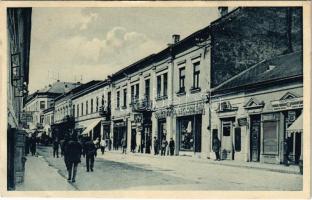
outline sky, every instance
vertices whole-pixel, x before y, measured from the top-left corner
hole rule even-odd
[[[29,88],[30,92],[36,91],[59,79],[61,81],[74,81],[87,82],[93,80],[103,80],[109,75],[153,53],[156,53],[165,48],[171,41],[172,34],[180,34],[182,39],[196,31],[209,25],[211,21],[215,20],[218,16],[217,8],[33,8],[32,17],[31,43],[30,56],[30,79]]]

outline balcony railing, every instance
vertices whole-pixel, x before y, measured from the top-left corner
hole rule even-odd
[[[131,103],[132,111],[137,112],[146,112],[150,111],[149,112],[153,111],[153,105],[151,100],[147,99],[142,99],[134,101]]]

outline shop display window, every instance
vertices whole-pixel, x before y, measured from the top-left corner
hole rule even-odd
[[[274,154],[274,155],[278,154],[278,142],[277,121],[264,121],[263,124],[263,153],[266,154]]]
[[[194,129],[192,119],[181,119],[180,123],[181,127],[181,132],[180,149],[183,150],[193,150],[194,148]]]

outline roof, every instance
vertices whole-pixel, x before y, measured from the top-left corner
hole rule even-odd
[[[56,102],[60,100],[65,100],[71,98],[72,96],[73,95],[80,92],[81,91],[87,88],[92,87],[92,86],[97,84],[101,82],[102,81],[97,80],[93,80],[91,81],[74,88],[66,93],[63,94],[59,96],[55,99],[55,103]]]
[[[65,93],[71,90],[80,85],[82,84],[78,83],[66,82],[57,81],[51,85],[47,86],[44,88],[38,91],[40,93],[58,93],[60,94]]]
[[[227,91],[233,91],[233,89],[246,88],[244,87],[261,84],[269,82],[273,82],[282,80],[289,79],[296,77],[303,77],[303,52],[301,51],[297,52],[279,56],[268,60],[265,60],[245,70],[239,74],[226,81],[217,87],[213,89],[213,93],[219,93]]]
[[[33,99],[38,95],[48,95],[52,97],[55,97],[68,92],[69,91],[81,85],[81,83],[65,82],[58,81],[54,83],[45,87],[42,89],[38,90],[32,94],[28,95],[26,99],[26,103],[27,103]]]
[[[80,90],[80,91],[75,93],[72,97],[72,99],[75,99],[79,97],[94,91],[98,89],[108,85],[110,84],[110,80],[108,79],[107,79],[103,81],[99,81],[98,83],[91,85],[90,86],[83,89],[84,90]]]

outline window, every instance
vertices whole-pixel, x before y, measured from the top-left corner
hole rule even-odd
[[[150,79],[146,79],[145,82],[145,96],[146,100],[149,100],[150,98]]]
[[[163,91],[163,95],[164,97],[167,96],[168,82],[167,77],[168,79],[167,74],[166,72],[164,75],[163,73],[163,82],[164,86]]]
[[[277,132],[277,121],[264,121],[263,124],[263,153],[266,154],[277,154],[278,152],[278,141]]]
[[[137,100],[139,97],[139,84],[136,84],[135,87],[135,91],[136,89],[135,94],[135,99]]]
[[[126,108],[127,106],[127,89],[123,89],[123,107]]]
[[[179,93],[181,93],[185,92],[185,67],[183,67],[179,69]]]
[[[102,95],[101,104],[101,106],[104,106],[104,95]]]
[[[79,103],[77,106],[77,113],[76,117],[79,117]]]
[[[83,103],[81,103],[81,116],[83,116]]]
[[[199,83],[200,67],[200,62],[197,62],[193,64],[193,70],[194,68],[193,75],[193,89],[198,89],[199,87]]]
[[[180,150],[193,150],[194,148],[194,126],[192,118],[188,117],[185,117],[178,121],[180,126],[181,135],[180,144]]]
[[[91,99],[91,113],[93,113],[93,99]]]
[[[110,109],[111,105],[111,92],[108,92],[108,106]]]
[[[161,76],[159,76],[161,75],[157,76],[157,97],[161,97]]]
[[[117,95],[116,99],[117,103],[116,107],[119,108],[120,106],[120,91],[117,91]]]
[[[88,105],[88,101],[86,101],[86,115],[88,115],[88,108],[89,110]]]
[[[40,101],[40,109],[45,109],[45,101]]]
[[[98,112],[99,104],[99,99],[100,98],[96,97],[96,112]]]
[[[132,85],[131,88],[131,103],[133,103],[134,99],[134,85]]]

